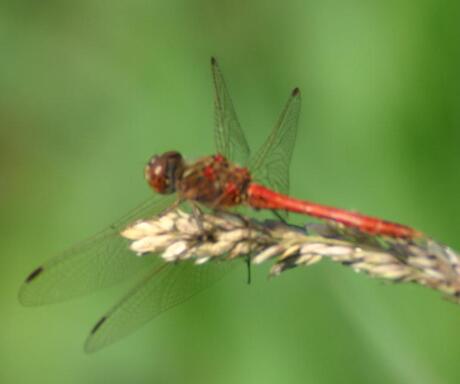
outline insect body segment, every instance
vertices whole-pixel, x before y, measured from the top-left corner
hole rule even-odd
[[[170,151],[158,156],[153,156],[145,168],[145,177],[149,184],[157,193],[166,194],[175,193],[177,181],[181,179],[185,166],[182,156],[178,151]]]

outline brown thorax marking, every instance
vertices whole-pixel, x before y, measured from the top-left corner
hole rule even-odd
[[[202,158],[191,164],[186,167],[181,178],[177,184],[177,189],[181,198],[197,201],[214,208],[230,207],[239,204],[245,199],[247,187],[251,180],[249,172],[246,168],[239,167],[229,162],[226,158],[221,155],[215,155]]]

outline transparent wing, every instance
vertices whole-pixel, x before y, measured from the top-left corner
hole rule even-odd
[[[119,235],[119,231],[135,220],[152,216],[170,206],[176,197],[170,196],[155,195],[123,217],[105,230],[86,240],[72,247],[38,267],[26,279],[19,290],[19,301],[26,306],[47,304],[64,300],[94,291],[100,288],[106,287],[121,281],[141,269],[159,262],[157,257],[138,257],[128,249],[129,242]]]
[[[211,66],[215,91],[214,105],[215,107],[215,141],[217,152],[223,155],[231,161],[241,165],[246,165],[250,152],[248,144],[235,112],[231,98],[226,87],[225,82],[217,62],[216,58],[211,58]]]
[[[185,301],[223,277],[234,264],[229,261],[211,261],[201,265],[197,265],[190,261],[182,261],[177,263],[165,263],[154,269],[117,304],[108,311],[95,325],[85,343],[85,352],[93,352],[122,338],[163,312]]]
[[[278,121],[265,142],[251,160],[249,166],[254,181],[262,183],[276,191],[285,194],[289,194],[289,173],[290,163],[296,139],[299,114],[300,113],[301,97],[300,90],[296,87],[292,92],[290,97]]]

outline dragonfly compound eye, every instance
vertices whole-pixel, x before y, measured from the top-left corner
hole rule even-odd
[[[181,153],[174,151],[170,151],[160,155],[156,155],[151,158],[145,169],[145,177],[151,187],[157,192],[163,194],[168,194],[176,192],[176,183],[182,176],[184,168],[184,163]]]

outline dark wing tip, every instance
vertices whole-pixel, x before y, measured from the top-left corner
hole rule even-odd
[[[104,344],[97,344],[99,343],[94,344],[94,340],[93,337],[95,334],[107,320],[109,316],[104,316],[99,319],[99,320],[93,327],[90,332],[90,334],[86,340],[84,347],[85,352],[88,353],[92,353],[98,350],[104,346]]]
[[[104,324],[107,319],[106,315],[105,317],[104,315],[94,326],[91,330],[90,333],[92,335],[96,333],[99,328]]]
[[[41,266],[37,268],[28,275],[25,281],[26,283],[30,283],[32,281],[43,272],[44,268]]]
[[[293,97],[300,95],[300,89],[297,87],[293,89],[292,94]]]

